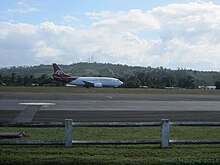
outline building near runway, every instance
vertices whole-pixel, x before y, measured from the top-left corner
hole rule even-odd
[[[198,86],[199,89],[204,89],[211,90],[215,90],[216,88],[216,86]]]

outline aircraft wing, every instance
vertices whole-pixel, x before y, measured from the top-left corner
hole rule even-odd
[[[101,83],[99,82],[83,81],[85,84],[85,86],[90,87],[88,86],[99,88],[103,87]]]
[[[84,82],[86,86],[94,86],[94,83],[89,81],[82,81]]]

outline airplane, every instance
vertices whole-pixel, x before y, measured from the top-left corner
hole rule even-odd
[[[72,76],[65,74],[63,70],[55,63],[53,63],[54,74],[52,76],[53,79],[57,81],[65,83],[69,85],[82,86],[87,88],[92,87],[100,88],[105,87],[112,87],[116,88],[121,86],[122,84],[123,86],[123,82],[116,78],[108,77],[82,77]]]

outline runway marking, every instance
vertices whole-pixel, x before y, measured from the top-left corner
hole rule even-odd
[[[114,98],[111,96],[105,96],[106,98],[110,99]]]
[[[39,109],[41,106],[42,105],[29,105],[29,107],[28,105],[26,109],[25,107],[25,110],[20,113],[13,121],[13,123],[27,123],[32,122],[33,119],[36,113]]]
[[[13,121],[13,123],[27,123],[32,122],[33,119],[36,113],[40,108],[42,106],[46,106],[55,105],[55,103],[19,103],[19,105],[27,105],[27,109],[26,107]]]
[[[19,105],[26,105],[31,106],[29,105],[38,106],[44,106],[55,105],[55,103],[19,103]]]

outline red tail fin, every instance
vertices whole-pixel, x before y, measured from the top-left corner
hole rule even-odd
[[[76,79],[78,78],[76,77],[72,77],[69,75],[65,74],[63,70],[55,63],[53,63],[54,74],[52,76],[53,79],[64,83],[68,83]]]
[[[55,63],[53,63],[54,75],[59,76],[67,76],[61,68]]]

